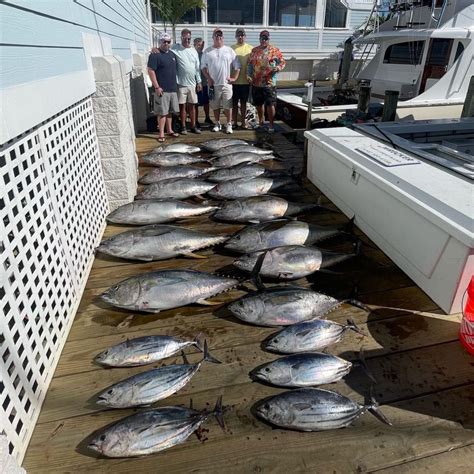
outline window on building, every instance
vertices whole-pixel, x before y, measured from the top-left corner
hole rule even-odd
[[[407,42],[395,44],[388,47],[385,53],[384,58],[384,63],[413,65],[420,64],[423,51],[424,41],[416,41],[414,42]]]
[[[325,21],[324,26],[327,28],[345,28],[347,20],[347,7],[339,0],[327,0],[326,2]]]
[[[263,24],[263,0],[208,0],[207,5],[207,11],[208,23],[217,25],[228,24],[240,25],[259,24]]]
[[[201,9],[197,8],[193,8],[187,12],[179,22],[179,23],[188,24],[202,23]],[[152,23],[162,24],[163,20],[156,6],[152,4],[151,6],[152,12]]]
[[[316,7],[317,0],[274,0],[270,2],[269,11],[269,25],[274,26],[307,27],[315,27]]]

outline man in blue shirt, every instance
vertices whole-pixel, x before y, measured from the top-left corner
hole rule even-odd
[[[167,135],[176,136],[172,128],[172,122],[171,113],[178,113],[179,109],[177,93],[177,82],[176,77],[177,71],[176,62],[176,56],[170,51],[171,37],[165,33],[160,36],[160,41],[159,54],[151,54],[148,61],[148,73],[153,85],[155,92],[154,98],[155,106],[155,110],[159,118],[159,142],[165,142],[164,132],[166,123]]]

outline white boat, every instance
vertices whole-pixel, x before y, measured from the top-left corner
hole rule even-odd
[[[397,0],[391,18],[380,25],[377,31],[356,39],[353,44],[361,50],[361,66],[356,69],[355,79],[359,82],[370,83],[372,99],[382,101],[386,90],[395,90],[399,92],[399,102],[397,110],[397,119],[460,118],[470,79],[474,74],[474,3],[470,0],[428,0],[406,1]],[[347,110],[356,109],[357,105],[337,105],[333,106],[314,106],[312,110],[312,118],[335,119]],[[300,109],[307,109],[301,91],[283,91],[279,98]],[[327,94],[327,90],[315,88],[313,104],[317,101],[318,96]]]
[[[365,233],[445,311],[450,314],[461,311],[463,294],[474,271],[474,118],[423,121],[385,122],[356,126],[355,130],[343,127],[306,131],[305,136],[308,140],[308,178],[316,186],[350,218],[355,217],[355,223]]]

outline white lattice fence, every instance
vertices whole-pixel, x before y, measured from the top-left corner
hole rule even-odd
[[[6,432],[11,453],[21,460],[24,454],[41,406],[75,313],[93,258],[93,250],[100,240],[108,207],[99,157],[91,100],[88,98],[72,106],[35,129],[0,147],[0,371],[0,429]]]

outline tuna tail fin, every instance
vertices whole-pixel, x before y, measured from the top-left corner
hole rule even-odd
[[[202,352],[204,352],[204,341],[205,343],[204,335],[201,333],[200,333],[196,335],[194,339],[194,344],[197,348],[199,350]]]
[[[224,413],[224,410],[222,404],[222,394],[217,400],[214,408],[212,414],[213,414],[222,430],[225,431],[225,422],[223,417]]]
[[[354,331],[364,336],[366,336],[366,335],[356,324],[353,320],[354,319],[348,319],[347,322],[346,329],[349,329]]]
[[[355,299],[350,298],[340,301],[343,303],[349,304],[356,307],[361,309],[369,313],[371,313],[371,309],[367,306],[365,305],[361,302]]]
[[[266,288],[262,281],[261,282],[261,278],[259,274],[263,264],[264,259],[268,251],[264,251],[257,259],[253,269],[252,270],[248,278],[249,280],[253,282],[258,290],[265,290]]]
[[[341,227],[341,230],[346,233],[353,235],[354,234],[353,232],[355,220],[355,214],[348,222]]]
[[[390,426],[394,426],[393,425],[385,416],[379,409],[379,405],[377,401],[375,399],[373,395],[373,388],[372,386],[370,390],[370,394],[366,399],[364,405],[364,407],[374,415],[381,422]]]
[[[208,349],[207,340],[205,340],[204,343],[204,353],[203,360],[214,363],[219,364],[223,363],[217,359],[210,354]]]
[[[362,368],[365,373],[372,382],[376,384],[377,382],[375,378],[367,365],[366,361],[365,356],[364,348],[362,346],[361,348],[358,355],[358,362],[359,364]]]

